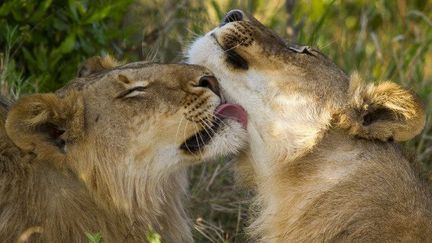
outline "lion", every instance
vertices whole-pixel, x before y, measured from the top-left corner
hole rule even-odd
[[[220,94],[218,83],[211,72],[201,66],[184,64],[160,64],[139,62],[113,67],[94,68],[91,61],[79,77],[54,93],[36,94],[21,98],[10,107],[5,101],[0,105],[2,117],[0,161],[0,239],[5,242],[88,242],[87,234],[100,234],[104,242],[147,242],[146,234],[154,231],[159,234],[163,242],[192,242],[191,227],[182,203],[187,190],[186,168],[197,163],[237,153],[245,144],[247,115],[240,106],[224,102]]]
[[[419,134],[425,125],[424,106],[413,92],[389,81],[376,84],[369,84],[362,80],[358,74],[348,76],[320,51],[312,47],[290,44],[249,15],[239,10],[232,10],[224,18],[220,25],[195,41],[187,50],[188,62],[205,66],[214,72],[221,85],[222,92],[227,100],[239,104],[245,108],[249,116],[247,129],[250,137],[248,149],[242,154],[237,167],[242,182],[255,188],[257,194],[255,200],[258,213],[249,227],[251,238],[261,242],[424,242],[432,240],[432,202],[430,190],[401,151],[397,142],[406,141]]]

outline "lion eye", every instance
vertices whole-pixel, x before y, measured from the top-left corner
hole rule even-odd
[[[116,98],[130,98],[135,97],[141,95],[145,93],[147,87],[143,86],[138,86],[124,91],[119,94]]]
[[[306,54],[314,56],[314,54],[312,52],[312,48],[309,46],[296,46],[295,45],[287,47],[292,51],[296,52],[297,53]]]

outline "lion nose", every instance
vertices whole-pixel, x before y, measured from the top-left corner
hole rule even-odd
[[[223,19],[221,25],[222,26],[228,23],[233,22],[239,21],[243,20],[244,15],[242,11],[240,10],[232,10],[228,12]]]
[[[219,96],[220,96],[220,90],[219,85],[217,79],[213,76],[204,76],[202,77],[201,77],[198,83],[198,86],[201,87],[210,89],[212,92]]]

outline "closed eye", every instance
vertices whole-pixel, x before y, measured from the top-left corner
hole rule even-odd
[[[124,91],[117,95],[116,98],[130,98],[138,96],[144,94],[147,88],[148,87],[142,86],[138,86]]]
[[[292,45],[287,48],[294,52],[298,53],[305,54],[313,56],[316,56],[312,53],[313,49],[309,46],[300,46]]]

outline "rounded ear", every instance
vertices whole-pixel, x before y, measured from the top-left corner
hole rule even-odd
[[[86,77],[92,74],[106,70],[112,69],[113,68],[119,65],[118,61],[111,57],[111,56],[108,55],[103,57],[97,56],[91,57],[87,59],[79,66],[77,74],[77,77]]]
[[[417,135],[423,130],[425,123],[425,112],[422,104],[416,94],[411,91],[407,90],[396,84],[391,82],[384,82],[378,85],[370,84],[365,85],[363,81],[356,73],[351,77],[349,95],[350,99],[346,108],[339,116],[338,125],[343,128],[348,129],[350,134],[367,139],[377,139],[383,141],[405,141],[410,139]]]
[[[8,113],[5,126],[7,135],[18,147],[25,151],[34,153],[39,157],[56,160],[64,157],[65,151],[65,145],[78,139],[83,136],[84,122],[84,107],[82,97],[76,93],[71,93],[62,98],[54,94],[37,94],[21,98],[14,104]]]

